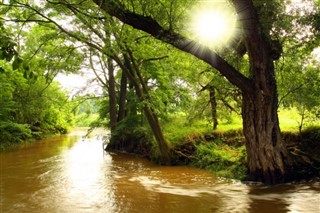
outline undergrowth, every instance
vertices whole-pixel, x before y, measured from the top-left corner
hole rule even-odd
[[[223,177],[235,179],[240,179],[240,180],[245,178],[247,174],[246,159],[246,152],[244,146],[237,147],[229,146],[217,138],[215,141],[203,143],[196,145],[196,151],[195,158],[192,163],[194,166],[207,169],[214,172],[217,175]]]

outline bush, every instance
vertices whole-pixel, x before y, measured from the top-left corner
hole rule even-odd
[[[106,150],[111,151],[118,151],[130,153],[139,155],[145,157],[151,158],[154,150],[153,139],[152,135],[153,135],[148,127],[139,125],[138,119],[140,119],[140,116],[131,116],[122,121],[118,124],[116,129],[112,136],[110,141],[107,146]]]
[[[0,148],[3,149],[11,143],[18,143],[26,140],[31,138],[32,137],[32,133],[30,129],[30,126],[26,124],[19,124],[11,122],[0,122]]]
[[[301,136],[304,140],[305,142],[309,142],[307,141],[314,143],[320,143],[320,126],[312,126],[308,127],[304,130],[301,132]]]
[[[219,176],[228,178],[243,179],[247,176],[246,155],[246,151],[244,146],[239,147],[235,147],[229,146],[217,138],[215,141],[211,142],[201,143],[196,146],[196,152],[195,159],[192,164],[195,166],[213,171]]]

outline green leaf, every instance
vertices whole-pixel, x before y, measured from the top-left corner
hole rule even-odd
[[[7,62],[11,61],[14,56],[14,54],[6,52],[7,51],[3,51],[2,54],[3,58],[7,61],[9,61]]]
[[[23,76],[25,79],[28,79],[28,72],[26,71],[24,71]]]
[[[0,73],[5,73],[5,71],[1,66],[0,69]]]
[[[0,60],[6,59],[5,58],[5,57],[3,53],[4,52],[1,48],[0,50]]]
[[[24,60],[19,57],[20,56],[15,56],[15,58],[12,64],[12,69],[14,70],[18,69],[23,61]]]
[[[30,69],[29,64],[28,63],[24,61],[23,64],[23,69],[27,71],[31,70]]]
[[[31,71],[29,75],[29,79],[37,80],[38,74],[37,72],[33,71]]]

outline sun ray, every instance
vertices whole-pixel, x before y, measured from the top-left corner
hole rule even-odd
[[[203,4],[195,9],[191,13],[191,32],[194,39],[207,46],[213,46],[217,47],[228,43],[232,36],[235,32],[236,26],[236,16],[234,11],[224,2],[217,5],[217,3],[207,3]]]

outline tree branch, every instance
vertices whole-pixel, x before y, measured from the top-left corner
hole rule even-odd
[[[1,18],[0,16],[0,20],[5,21],[3,22],[8,22],[23,23],[31,22],[42,23],[50,23],[50,21],[43,20],[33,19],[27,19],[23,20],[19,19],[9,19]]]
[[[160,26],[159,23],[150,17],[148,17],[138,14],[132,12],[127,10],[117,1],[111,1],[93,0],[99,7],[110,15],[115,17],[124,23],[129,25],[135,28],[143,31],[151,35],[157,39],[169,44],[185,52],[189,53],[193,55],[199,59],[209,64],[220,72],[224,76],[234,85],[243,91],[251,93],[251,88],[252,81],[239,72],[215,52],[203,45],[195,41],[185,37],[171,30],[167,30]]]
[[[300,85],[290,90],[285,94],[281,97],[280,98],[278,103],[278,107],[279,107],[282,101],[288,96],[292,93],[299,89],[303,86],[304,86],[304,84],[300,84]]]
[[[74,12],[79,13],[89,18],[100,20],[105,20],[106,18],[107,17],[99,16],[94,16],[84,12],[74,6],[78,6],[85,1],[83,1],[77,4],[73,4],[65,2],[60,1],[58,2],[54,2],[49,0],[45,0],[49,3],[53,5],[63,5],[65,6]]]
[[[170,57],[167,55],[164,56],[151,58],[145,59],[142,60],[142,64],[143,62],[152,61],[160,60]]]
[[[94,66],[93,59],[92,60],[93,54],[92,56],[92,51],[90,51],[89,61],[90,63],[91,68],[93,71],[98,80],[104,87],[108,88],[107,82],[104,82],[100,77],[97,72]],[[107,79],[105,80],[107,81]]]
[[[40,11],[33,7],[28,4],[23,3],[15,1],[16,5],[5,5],[8,6],[20,8],[23,8],[28,9],[34,12],[42,18],[45,20],[38,19],[37,22],[46,22],[54,24],[60,31],[73,38],[81,42],[86,44],[90,47],[100,51],[102,52],[102,47],[97,44],[95,44],[91,42],[86,38],[78,34],[71,32],[46,15],[40,12]]]

